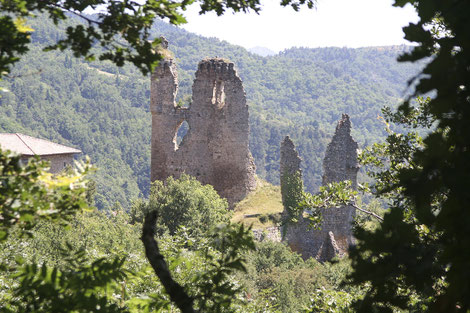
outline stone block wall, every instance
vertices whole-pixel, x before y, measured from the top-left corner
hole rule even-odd
[[[59,173],[63,170],[68,166],[73,166],[74,154],[56,154],[52,155],[44,155],[40,156],[41,160],[48,161],[50,162],[50,167],[49,172],[55,174]],[[23,164],[27,164],[28,161],[30,157],[25,156],[27,157],[22,157],[22,160]]]
[[[327,148],[323,164],[323,171],[322,184],[326,185],[332,182],[351,181],[352,189],[357,189],[357,175],[359,168],[357,156],[358,146],[357,142],[353,139],[350,133],[351,129],[351,124],[348,114],[343,114],[341,119],[338,123],[333,137]],[[354,238],[352,232],[352,226],[355,216],[355,209],[350,206],[344,206],[339,208],[332,208],[328,209],[324,213],[324,228],[333,232],[337,244],[340,250],[346,252],[349,246],[354,244]]]
[[[281,231],[280,227],[268,227],[270,228],[262,229],[255,229],[254,228],[253,233],[255,240],[260,241],[266,241],[281,242],[282,240]]]

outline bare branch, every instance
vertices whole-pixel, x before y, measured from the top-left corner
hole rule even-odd
[[[167,264],[163,256],[159,250],[158,244],[154,237],[155,233],[155,226],[158,212],[154,211],[146,215],[143,226],[143,231],[141,239],[145,248],[146,256],[159,279],[162,283],[171,300],[175,303],[182,313],[196,313],[193,307],[193,299],[185,292],[184,288],[175,281],[172,277]]]
[[[72,10],[63,6],[59,4],[50,4],[53,6],[70,13],[75,15],[86,21],[89,25],[94,25],[92,24],[98,25],[102,25],[102,22],[91,19],[87,17],[83,14],[80,13],[82,12],[77,12],[76,10]]]
[[[374,213],[361,208],[360,208],[354,204],[350,204],[351,206],[357,210],[358,210],[364,213],[372,216],[381,221],[383,221],[383,218],[378,215]]]

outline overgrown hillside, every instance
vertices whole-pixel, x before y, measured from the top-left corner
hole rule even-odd
[[[384,136],[382,123],[376,119],[381,107],[388,105],[394,106],[403,96],[406,86],[404,82],[419,70],[417,65],[397,64],[396,58],[405,47],[387,47],[352,49],[342,48],[324,48],[318,49],[292,48],[272,57],[263,57],[253,54],[242,48],[214,38],[205,38],[158,21],[153,30],[156,36],[165,35],[175,56],[179,71],[179,99],[185,101],[191,93],[192,81],[198,62],[205,57],[223,57],[234,61],[244,82],[250,109],[250,147],[256,163],[258,176],[278,185],[279,165],[279,143],[287,133],[293,138],[303,159],[305,187],[312,192],[321,182],[321,164],[326,146],[342,113],[350,114],[353,125],[353,136],[364,146]],[[12,77],[1,82],[1,86],[8,90],[0,99],[0,132],[21,132],[80,148],[100,169],[95,178],[98,184],[97,206],[104,207],[119,202],[124,206],[140,194],[147,195],[149,187],[150,149],[149,77],[144,77],[132,66],[117,68],[105,62],[88,62],[74,58],[68,51],[41,53],[41,47],[54,42],[62,33],[46,20],[31,20],[33,44],[30,52],[16,67]]]

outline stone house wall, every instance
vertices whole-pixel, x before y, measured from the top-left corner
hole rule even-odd
[[[49,172],[55,174],[59,173],[69,165],[69,166],[73,166],[74,154],[56,154],[52,155],[41,155],[40,158],[42,160],[51,162],[50,163],[50,167]],[[24,156],[22,157],[22,161],[25,165],[27,163],[30,157]]]

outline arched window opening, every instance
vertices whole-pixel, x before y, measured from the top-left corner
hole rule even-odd
[[[179,126],[176,131],[175,133],[174,140],[173,140],[175,144],[175,151],[179,149],[182,145],[183,144],[183,140],[187,134],[189,130],[189,125],[185,119]]]

